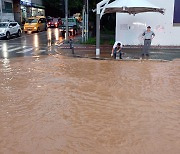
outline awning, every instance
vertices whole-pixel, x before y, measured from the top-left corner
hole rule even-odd
[[[104,13],[113,13],[117,12],[122,13],[134,14],[134,15],[139,13],[148,12],[158,12],[164,14],[164,9],[154,5],[149,2],[150,1],[144,0],[117,0],[107,5]]]

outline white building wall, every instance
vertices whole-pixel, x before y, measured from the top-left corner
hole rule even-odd
[[[146,27],[150,25],[151,26],[153,31],[155,32],[156,36],[152,42],[152,45],[179,46],[180,46],[180,38],[179,40],[180,32],[180,26],[178,27],[173,26],[174,6],[174,0],[150,0],[148,1],[155,5],[166,9],[165,14],[166,15],[163,15],[159,13],[145,13],[134,15],[136,16],[126,14],[116,13],[116,40],[120,40],[123,44],[128,45],[139,45],[143,43],[141,36]]]
[[[14,14],[12,13],[2,13],[1,20],[2,21],[14,21]]]
[[[1,22],[2,14],[2,0],[0,0],[0,20]]]
[[[11,2],[12,4],[13,5],[13,0],[2,0],[4,1],[0,0],[0,21],[5,21],[9,20],[10,21],[14,21],[14,13],[3,13],[2,10],[2,5],[3,1],[7,2]],[[13,6],[12,6],[12,7],[13,7]]]

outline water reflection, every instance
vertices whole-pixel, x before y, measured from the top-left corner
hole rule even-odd
[[[6,43],[3,43],[2,48],[2,54],[3,58],[8,58],[8,54],[7,45]]]
[[[48,47],[51,47],[52,43],[51,44],[52,38],[52,30],[49,28],[47,32],[48,33],[47,37],[48,43]]]
[[[1,79],[1,88],[5,90],[7,91],[5,92],[11,92],[12,88],[9,83],[12,79],[13,78],[12,75],[12,70],[10,64],[10,60],[8,58],[4,58],[2,61],[3,65],[2,63],[2,73],[4,76],[3,82]]]
[[[35,34],[34,37],[34,45],[36,48],[39,47],[39,39],[38,34]]]
[[[5,58],[1,61],[3,62],[2,67],[3,65],[3,72],[5,73],[9,73],[11,70],[10,64],[10,60],[6,58]]]
[[[56,28],[54,32],[55,32],[55,38],[57,42],[59,39],[59,29]]]

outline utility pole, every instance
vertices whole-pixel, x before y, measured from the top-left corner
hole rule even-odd
[[[105,8],[108,4],[110,0],[103,0],[97,4],[96,7],[96,56],[99,56],[100,54],[100,20],[104,12]],[[102,11],[101,8],[101,7],[103,7]]]
[[[85,28],[85,42],[87,41],[87,14],[85,10],[85,18],[84,18],[85,26],[84,27]],[[86,10],[86,9],[85,9]]]
[[[85,30],[85,19],[84,21],[85,17],[85,5],[83,5],[82,16],[83,17],[82,24],[82,43],[84,43],[84,42],[85,34],[84,36]]]
[[[69,32],[68,25],[68,0],[65,0],[65,16],[66,24],[66,28],[65,39],[67,42],[69,34],[67,33]]]
[[[87,14],[86,21],[87,19],[87,24],[86,27],[87,25],[86,30],[86,40],[87,42],[89,35],[88,37],[89,31],[89,0],[87,0],[87,5],[86,3],[87,7]]]
[[[83,23],[82,28],[82,42],[84,42],[85,40],[85,43],[88,39],[89,27],[89,21],[88,23],[89,17],[89,0],[84,0],[84,4],[82,13],[83,17],[83,21],[82,25]]]

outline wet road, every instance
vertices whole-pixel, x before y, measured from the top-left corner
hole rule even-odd
[[[31,56],[0,60],[0,145],[0,153],[15,154],[23,153],[38,154],[118,154],[179,154],[180,148],[180,82],[179,78],[180,72],[180,61],[176,60],[168,62],[138,61],[100,61],[89,59],[80,58],[75,58],[59,55],[51,55],[47,56],[33,57]]]
[[[20,37],[18,38],[12,38],[9,40],[0,40],[0,58],[8,58],[24,56],[28,56],[46,54],[50,54],[55,52],[54,47],[54,45],[58,42],[64,41],[63,40],[63,38],[60,34],[57,28],[53,28],[55,29],[49,29],[46,31],[38,33],[24,34]]]

